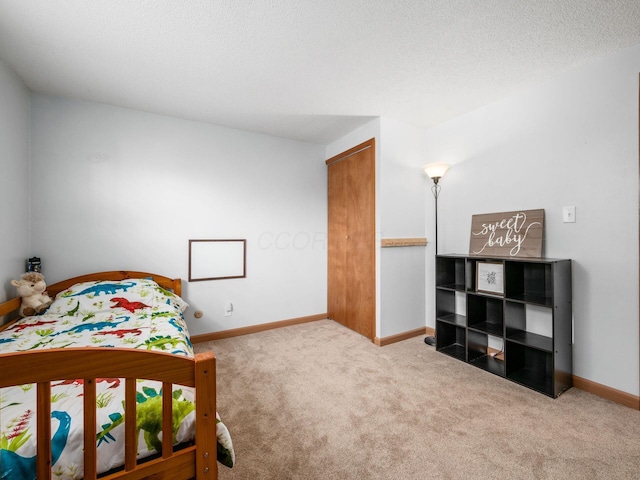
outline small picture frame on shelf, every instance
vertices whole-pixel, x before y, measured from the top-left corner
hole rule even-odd
[[[497,295],[504,295],[504,265],[500,262],[477,262],[476,271],[476,291],[479,292]]]

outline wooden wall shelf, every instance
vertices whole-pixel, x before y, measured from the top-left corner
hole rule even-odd
[[[422,246],[427,246],[427,238],[389,238],[387,239],[381,239],[381,247],[399,247]]]

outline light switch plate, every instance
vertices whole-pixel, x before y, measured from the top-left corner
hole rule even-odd
[[[566,223],[575,223],[576,221],[576,207],[574,206],[565,206],[567,207],[563,207],[563,222]]]

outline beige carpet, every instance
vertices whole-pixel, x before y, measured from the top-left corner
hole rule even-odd
[[[574,388],[553,399],[436,352],[419,337],[379,348],[366,339],[330,320],[325,320],[196,345],[196,351],[212,349],[217,357],[218,410],[232,433],[238,464],[232,469],[221,466],[219,479],[569,479],[640,479],[640,412],[603,399]]]

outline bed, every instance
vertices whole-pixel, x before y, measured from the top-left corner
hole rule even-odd
[[[216,413],[216,366],[213,352],[194,355],[182,313],[188,306],[181,297],[181,280],[145,272],[113,271],[85,275],[49,285],[47,291],[54,301],[46,312],[37,316],[13,319],[20,305],[19,297],[0,304],[0,317],[11,320],[0,328],[0,479],[34,478],[59,480],[76,479],[157,479],[162,480],[217,479],[218,461],[233,467],[234,453],[228,431]]]

